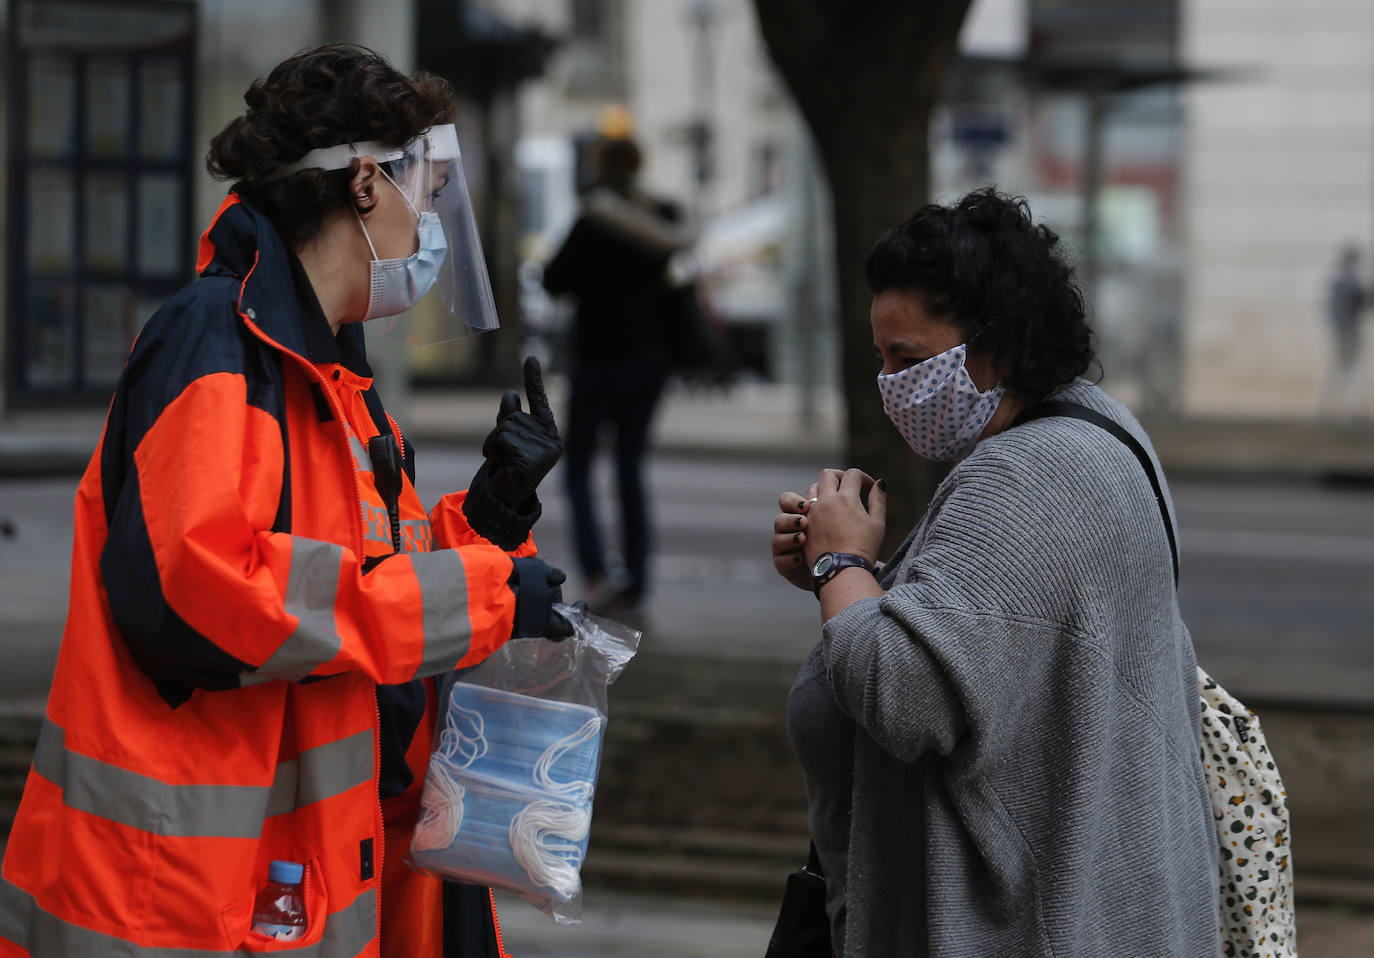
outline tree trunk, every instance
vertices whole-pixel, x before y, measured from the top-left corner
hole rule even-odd
[[[928,126],[947,71],[956,53],[958,34],[970,0],[867,0],[858,4],[841,0],[754,0],[763,37],[814,138],[831,188],[841,329],[841,370],[847,413],[846,463],[887,481],[889,504],[885,553],[890,553],[922,515],[947,467],[918,458],[909,450],[883,412],[875,380],[879,367],[874,356],[869,318],[871,298],[864,276],[864,260],[877,238],[929,200]]]

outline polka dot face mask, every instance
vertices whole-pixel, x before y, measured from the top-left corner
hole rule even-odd
[[[922,457],[938,461],[958,460],[970,454],[1006,391],[1000,384],[985,392],[978,390],[966,368],[967,344],[960,345],[898,372],[876,377],[886,413],[913,450]]]

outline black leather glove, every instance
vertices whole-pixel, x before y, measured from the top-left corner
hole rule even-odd
[[[561,585],[566,581],[566,574],[561,570],[535,557],[513,558],[513,568],[507,583],[517,598],[511,638],[543,637],[557,642],[574,635],[573,624],[553,607],[562,603]]]
[[[561,457],[562,444],[545,391],[539,361],[531,356],[525,360],[524,373],[530,412],[522,411],[518,392],[510,389],[502,396],[496,426],[483,442],[485,460],[470,485],[462,510],[474,530],[507,551],[517,548],[525,539],[543,510],[536,495],[537,486]]]
[[[503,395],[499,409],[497,426],[486,438],[482,452],[492,467],[491,484],[493,494],[515,509],[534,499],[537,487],[561,456],[562,444],[542,380],[540,362],[531,355],[524,362],[524,374],[529,412],[523,412],[518,392],[510,389]]]

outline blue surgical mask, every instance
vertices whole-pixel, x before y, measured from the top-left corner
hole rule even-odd
[[[594,787],[605,722],[595,709],[456,681],[449,692],[437,746],[431,757],[421,800],[422,812],[412,840],[411,855],[419,866],[472,881],[493,883],[568,900],[580,889],[579,868],[586,851]]]
[[[410,309],[429,292],[437,280],[447,252],[447,241],[437,212],[428,211],[417,214],[418,250],[407,258],[379,259],[360,215],[359,220],[373,256],[370,266],[370,295],[363,321],[399,315]],[[416,212],[405,193],[397,188],[412,213]]]

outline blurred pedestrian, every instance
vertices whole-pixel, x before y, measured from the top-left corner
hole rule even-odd
[[[625,613],[638,607],[648,590],[651,529],[643,472],[653,418],[672,366],[671,337],[680,296],[669,267],[674,255],[687,249],[695,238],[676,204],[644,194],[636,185],[643,154],[633,139],[626,135],[604,138],[597,153],[595,182],[583,199],[574,226],[543,272],[543,284],[550,293],[575,296],[566,438],[565,476],[578,558],[587,586],[587,600],[593,611]],[[614,462],[619,501],[623,569],[609,564],[593,500],[591,471],[604,426],[614,429]]]
[[[1341,249],[1335,268],[1327,283],[1326,298],[1326,313],[1332,337],[1330,359],[1323,383],[1321,402],[1323,410],[1336,415],[1350,416],[1364,411],[1366,366],[1361,355],[1361,326],[1370,295],[1360,276],[1360,255],[1357,246],[1347,245]]]
[[[304,933],[292,946],[323,954],[484,958],[500,947],[489,889],[452,885],[411,871],[404,863],[434,726],[436,675],[479,662],[513,636],[570,634],[554,607],[563,573],[535,557],[530,530],[540,511],[535,487],[559,457],[559,439],[534,362],[525,369],[529,412],[508,392],[470,490],[443,498],[428,515],[414,490],[414,450],[381,405],[365,355],[362,323],[400,315],[437,286],[449,321],[491,329],[495,313],[452,311],[455,270],[482,273],[451,119],[452,91],[437,76],[405,76],[366,48],[330,44],[287,59],[246,92],[247,111],[213,138],[207,162],[212,175],[236,181],[200,244],[199,279],[173,296],[140,333],[117,387],[101,441],[78,489],[69,614],[42,731],[5,856],[0,891],[0,951],[37,955],[236,954],[280,949],[254,927],[254,901],[276,859],[299,864],[272,873],[303,875]]]
[[[825,879],[826,909],[836,953],[847,958],[903,955],[1109,955],[1127,951],[1196,956],[1218,954],[1217,839],[1199,748],[1195,655],[1177,603],[1170,544],[1150,481],[1132,451],[1102,428],[1070,418],[1017,419],[1048,398],[1077,404],[1113,421],[1149,450],[1149,438],[1127,409],[1082,377],[1095,355],[1083,303],[1052,231],[1033,223],[1025,202],[985,188],[949,206],[928,205],[880,239],[867,260],[879,392],[888,416],[918,456],[955,463],[923,519],[886,563],[877,562],[886,508],[885,486],[856,469],[824,471],[805,493],[782,492],[771,545],[779,574],[818,597],[824,629],[788,696],[788,728],[805,776],[812,838]]]

